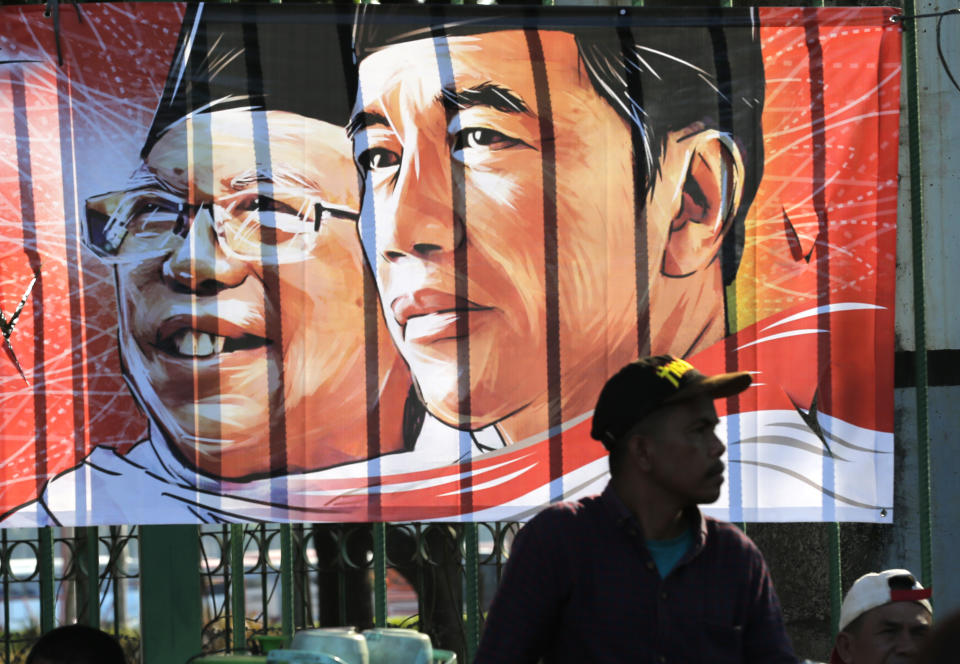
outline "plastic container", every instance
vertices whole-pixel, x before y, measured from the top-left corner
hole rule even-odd
[[[368,630],[363,632],[368,647],[370,664],[432,664],[433,658],[433,648],[429,636],[411,629],[389,628],[379,628]]]
[[[270,652],[267,656],[266,660],[267,664],[345,664],[341,658],[331,655],[323,653],[304,650],[284,649],[278,649]]]
[[[289,649],[317,652],[336,656],[343,660],[344,664],[370,664],[367,643],[364,637],[352,627],[326,628],[302,630],[295,634]]]
[[[283,635],[269,634],[259,634],[252,637],[255,641],[259,643],[262,652],[266,654],[274,650],[280,649],[285,647],[287,640]]]
[[[433,664],[457,664],[458,660],[455,652],[441,649],[434,649],[433,654]]]

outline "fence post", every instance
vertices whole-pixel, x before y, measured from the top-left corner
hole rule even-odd
[[[293,588],[294,581],[293,568],[293,553],[292,530],[290,524],[281,524],[280,529],[281,557],[281,617],[282,633],[288,643],[292,638],[294,631],[294,604],[293,599],[294,595]]]
[[[375,610],[374,617],[374,623],[376,627],[386,627],[387,610],[386,591],[386,524],[382,522],[372,523],[374,548],[373,553]]]
[[[231,524],[229,540],[230,560],[232,632],[232,646],[234,650],[246,650],[245,609],[245,594],[243,554],[244,550],[244,527],[240,524]]]
[[[38,565],[40,592],[40,624],[41,632],[46,633],[54,628],[55,620],[55,605],[56,593],[55,588],[54,545],[52,529],[48,527],[38,528]]]
[[[76,528],[75,535],[75,558],[74,562],[77,571],[75,579],[76,587],[75,599],[76,603],[76,613],[78,622],[96,628],[100,628],[99,599],[99,532],[96,526]]]
[[[839,522],[827,523],[828,532],[829,579],[831,603],[831,627],[833,640],[835,640],[838,632],[842,602],[842,590],[840,528]]]
[[[478,527],[476,523],[469,523],[464,526],[466,596],[467,662],[473,662],[479,644],[480,632],[479,571],[479,546]]]
[[[916,36],[916,20],[907,20],[903,22],[905,71],[907,91],[909,164],[910,173],[911,224],[915,341],[915,360],[917,423],[921,565],[922,582],[927,588],[933,585],[932,561],[932,519],[930,507],[930,482],[927,383],[927,359],[925,313],[924,235],[921,157],[921,142],[919,124],[919,69]],[[916,4],[914,0],[905,0],[904,5],[904,15],[909,16],[916,14]]]
[[[202,645],[201,637],[202,625],[199,538],[197,525],[140,526],[141,623],[142,627],[141,642],[143,664],[180,664],[201,651]]]

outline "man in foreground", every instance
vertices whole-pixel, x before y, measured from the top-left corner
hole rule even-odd
[[[838,633],[830,664],[900,664],[913,661],[921,642],[930,630],[932,622],[931,590],[923,587],[910,572],[904,569],[892,569],[877,573],[868,573],[856,580],[843,600]]]
[[[777,598],[762,555],[750,539],[733,525],[703,516],[696,505],[717,500],[723,480],[723,444],[713,431],[719,421],[712,400],[744,392],[752,380],[746,372],[704,376],[682,359],[658,355],[629,363],[606,383],[597,402],[590,434],[608,449],[612,479],[602,495],[550,507],[528,523],[518,534],[482,638],[477,662],[686,662],[795,662]]]

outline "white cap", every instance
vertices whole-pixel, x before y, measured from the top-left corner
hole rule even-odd
[[[907,569],[892,569],[881,572],[865,574],[855,581],[843,600],[839,625],[841,631],[862,614],[874,608],[896,601],[913,601],[919,603],[932,614],[932,607],[930,602],[931,590],[923,587]],[[899,590],[891,587],[891,580],[905,578],[906,583],[899,587],[908,589]]]
[[[852,622],[867,611],[893,602],[904,601],[913,601],[921,605],[932,615],[932,607],[930,602],[931,590],[923,587],[907,569],[892,569],[876,573],[868,573],[857,579],[846,594],[842,604],[839,625],[839,631],[843,630]],[[830,664],[843,664],[835,646],[831,654]],[[893,584],[903,589],[895,589],[890,585],[893,578],[901,582]]]

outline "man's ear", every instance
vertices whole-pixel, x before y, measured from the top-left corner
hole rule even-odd
[[[627,456],[631,464],[636,468],[645,473],[650,471],[652,467],[652,461],[650,455],[650,442],[644,434],[640,433],[636,433],[626,441],[627,450]]]
[[[835,647],[840,660],[846,664],[854,664],[852,635],[846,632],[840,631],[837,636]]]
[[[669,277],[685,277],[703,269],[712,263],[718,255],[723,240],[731,225],[741,200],[744,168],[741,151],[729,135],[713,129],[706,129],[698,124],[670,135],[667,140],[665,161],[673,161],[675,168],[679,166],[676,194],[673,199],[672,216],[661,268],[662,273]]]

